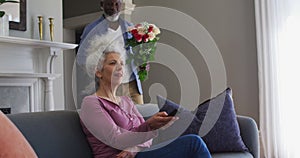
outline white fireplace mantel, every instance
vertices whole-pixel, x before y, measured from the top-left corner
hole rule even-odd
[[[63,50],[69,49],[73,49],[78,46],[75,44],[64,43],[58,42],[48,41],[44,40],[40,40],[24,38],[17,37],[5,36],[0,36],[0,42],[3,43],[18,45],[23,45],[28,47],[37,48],[59,48]]]
[[[8,80],[11,79],[22,79],[26,80],[29,78],[34,78],[39,79],[45,81],[44,88],[44,98],[43,105],[41,105],[45,107],[39,108],[47,111],[51,110],[55,110],[54,104],[53,91],[53,81],[62,74],[56,74],[53,70],[53,66],[55,62],[55,58],[60,54],[58,53],[63,53],[63,50],[73,49],[78,46],[75,44],[48,41],[24,38],[7,36],[0,36],[0,79]],[[32,107],[37,106],[35,105],[31,105]]]

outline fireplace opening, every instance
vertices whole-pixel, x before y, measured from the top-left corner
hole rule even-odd
[[[0,110],[1,111],[5,114],[11,114],[11,108],[10,107],[4,108],[1,107]]]
[[[12,113],[10,114],[19,113],[30,112],[30,92],[29,87],[21,86],[0,86],[0,110],[4,112],[2,113]]]

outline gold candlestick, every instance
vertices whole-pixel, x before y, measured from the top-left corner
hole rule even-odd
[[[39,36],[40,40],[43,40],[43,17],[42,16],[38,16],[39,23],[38,21],[39,29]]]
[[[54,23],[53,22],[54,18],[49,18],[50,24],[49,23],[50,33],[50,37],[51,41],[53,41],[54,35]]]

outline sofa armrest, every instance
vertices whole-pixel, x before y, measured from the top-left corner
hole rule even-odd
[[[237,118],[239,125],[241,136],[245,144],[248,148],[250,153],[252,154],[254,158],[259,158],[260,154],[259,153],[260,148],[259,139],[259,134],[257,125],[255,121],[250,117],[238,115]]]

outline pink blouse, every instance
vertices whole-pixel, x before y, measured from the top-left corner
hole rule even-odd
[[[80,112],[80,118],[82,123],[83,129],[86,135],[88,141],[93,151],[95,158],[115,157],[119,153],[123,150],[127,148],[134,147],[139,146],[137,147],[148,148],[152,143],[152,138],[158,135],[156,131],[151,131],[150,128],[136,108],[134,104],[128,97],[124,96],[121,97],[121,103],[118,105],[106,99],[92,95],[84,98],[82,104]]]

